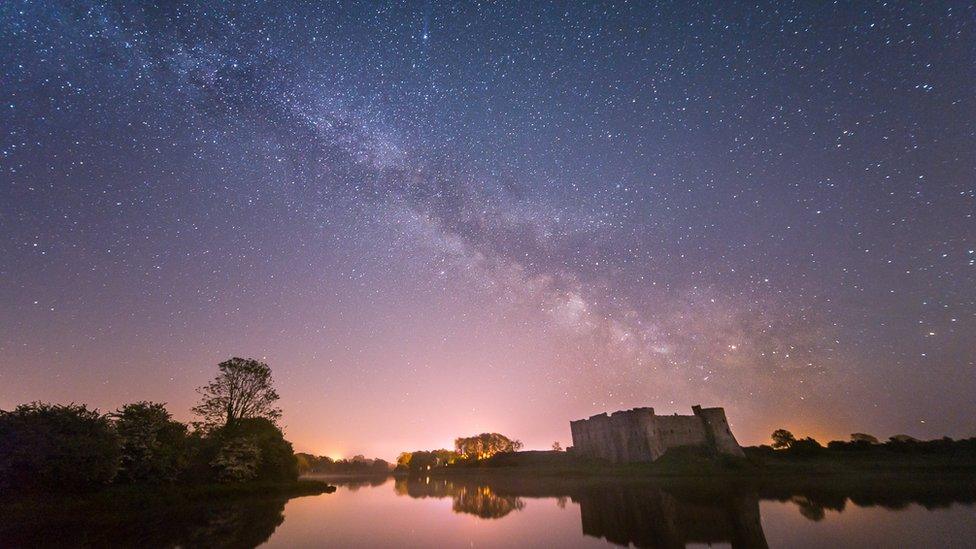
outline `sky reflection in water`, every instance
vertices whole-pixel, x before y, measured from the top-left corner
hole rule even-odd
[[[484,481],[449,481],[441,479],[397,480],[340,483],[338,492],[330,496],[293,499],[286,504],[284,522],[268,541],[274,547],[313,545],[326,541],[343,546],[372,546],[394,543],[401,546],[602,546],[608,543],[649,547],[675,547],[701,545],[744,547],[837,547],[877,545],[947,546],[964,545],[976,537],[976,512],[972,487],[963,485],[892,488],[888,490],[847,488],[798,490],[782,488],[682,487],[583,481],[526,482],[507,479]]]

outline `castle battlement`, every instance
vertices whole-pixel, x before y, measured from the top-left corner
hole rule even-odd
[[[653,408],[645,407],[594,415],[589,418],[570,422],[573,441],[573,450],[578,456],[605,459],[614,463],[654,461],[671,448],[686,446],[709,447],[720,453],[743,456],[743,452],[730,430],[723,407],[704,408],[697,405],[692,407],[693,415],[657,416]]]

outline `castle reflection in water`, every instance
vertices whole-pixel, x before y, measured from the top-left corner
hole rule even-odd
[[[531,479],[500,476],[487,479],[399,478],[393,483],[396,495],[417,498],[453,498],[453,512],[470,514],[487,519],[497,519],[521,510],[528,498],[556,498],[561,507],[572,501],[580,507],[582,534],[618,544],[642,547],[683,547],[690,544],[728,544],[734,547],[768,547],[760,516],[759,500],[789,501],[797,506],[800,515],[811,521],[822,521],[826,510],[842,512],[849,502],[860,507],[879,507],[891,510],[905,509],[909,504],[917,504],[929,510],[947,508],[955,503],[976,503],[976,491],[971,481],[954,483],[922,482],[860,483],[854,482],[793,485],[780,483],[762,485],[718,482],[685,484],[644,482],[631,480]]]
[[[618,544],[642,547],[681,547],[693,543],[728,543],[735,547],[767,547],[760,519],[758,493],[724,490],[667,490],[644,483],[582,483],[501,479],[485,482],[469,482],[436,478],[396,479],[394,486],[396,494],[418,498],[453,498],[453,512],[472,514],[482,518],[501,518],[524,507],[523,498],[551,497],[558,498],[563,506],[567,498],[580,506],[582,533]]]

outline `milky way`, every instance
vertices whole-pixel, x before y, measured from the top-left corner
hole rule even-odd
[[[973,436],[976,426],[976,11],[971,3],[728,3],[459,4],[444,2],[329,5],[4,2],[0,9],[0,409],[31,400],[82,401],[106,410],[141,398],[165,401],[182,420],[218,361],[235,355],[265,358],[277,374],[287,432],[298,448],[322,453],[394,455],[397,450],[449,445],[454,436],[494,429],[523,439],[530,448],[568,440],[568,420],[607,410],[650,404],[661,413],[686,412],[691,404],[724,405],[741,440],[759,443],[777,426],[824,438],[859,432]]]

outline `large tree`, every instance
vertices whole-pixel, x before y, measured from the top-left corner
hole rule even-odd
[[[851,443],[858,443],[864,445],[875,445],[879,444],[878,439],[872,435],[864,433],[851,433]]]
[[[257,360],[235,357],[218,364],[219,373],[213,381],[197,390],[201,395],[201,402],[191,410],[201,418],[200,425],[207,430],[221,426],[231,426],[238,420],[248,418],[265,418],[274,423],[281,417],[281,410],[274,405],[280,397],[274,389],[270,366]]]
[[[469,437],[462,437],[455,440],[455,446],[457,453],[461,455],[464,459],[473,459],[480,460],[489,458],[498,453],[517,452],[522,448],[522,443],[518,440],[512,440],[505,436],[498,433],[483,433],[478,435]]]
[[[772,443],[772,447],[778,449],[788,449],[794,445],[796,441],[795,436],[789,431],[785,429],[777,429],[771,434]]]

